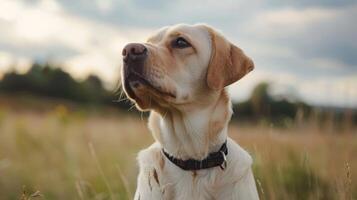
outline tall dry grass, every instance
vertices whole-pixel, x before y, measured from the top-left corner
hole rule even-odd
[[[146,120],[113,112],[106,112],[70,111],[66,106],[57,106],[39,111],[28,109],[12,109],[0,104],[0,199],[127,199],[131,198],[135,190],[137,169],[135,158],[138,151],[153,142],[152,138],[146,127]],[[357,136],[353,128],[341,134],[310,123],[304,126],[294,126],[288,129],[280,129],[267,125],[232,125],[229,132],[234,139],[250,152],[254,159],[254,170],[261,199],[348,199],[357,198]]]

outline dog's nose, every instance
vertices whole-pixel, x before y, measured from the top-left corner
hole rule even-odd
[[[133,61],[143,61],[147,56],[147,49],[143,44],[137,43],[128,43],[124,48],[122,52],[122,54],[124,62],[126,62],[130,60]]]

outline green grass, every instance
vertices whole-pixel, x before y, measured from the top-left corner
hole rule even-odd
[[[146,121],[131,116],[127,116],[114,112],[99,112],[71,111],[64,105],[55,105],[40,111],[26,108],[16,109],[7,107],[0,103],[0,199],[128,199],[132,198],[136,185],[137,168],[136,163],[136,152],[154,142],[146,126]],[[277,129],[273,127],[264,125],[258,126],[245,125],[239,126],[235,125],[230,127],[230,135],[254,156],[254,170],[261,199],[348,199],[357,198],[357,180],[356,176],[357,164],[357,136],[353,129],[343,134],[326,134],[323,127],[314,126],[310,124],[299,128],[293,126],[289,129]]]

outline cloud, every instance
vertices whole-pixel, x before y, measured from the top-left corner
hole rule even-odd
[[[0,78],[2,78],[3,74],[10,70],[14,70],[19,73],[25,73],[30,67],[32,63],[32,60],[28,58],[20,57],[10,54],[6,52],[0,51]],[[14,67],[16,68],[11,68]]]
[[[253,21],[254,26],[256,26],[252,28],[259,29],[264,29],[264,32],[259,33],[263,34],[268,37],[286,37],[291,34],[295,34],[298,32],[304,31],[306,27],[319,23],[330,20],[337,16],[337,11],[333,10],[317,8],[309,8],[300,10],[292,8],[284,8],[286,9],[273,10],[265,11],[258,15]]]
[[[313,79],[305,79],[294,74],[283,72],[277,73],[266,71],[253,71],[245,77],[240,80],[229,88],[230,94],[235,101],[242,101],[246,100],[251,96],[251,92],[258,83],[265,82],[270,83],[273,91],[276,90],[281,93],[282,91],[289,92],[288,96],[293,92],[296,98],[314,105],[343,106],[353,108],[357,108],[357,73],[342,77],[321,77]]]
[[[87,19],[67,13],[60,4],[53,0],[38,1],[34,4],[27,4],[21,1],[12,0],[5,1],[4,7],[0,7],[0,25],[7,28],[0,30],[0,47],[10,53],[28,59],[35,59],[39,61],[43,61],[50,60],[56,63],[63,64],[65,69],[77,78],[84,78],[91,73],[97,74],[108,83],[113,83],[117,80],[119,75],[118,71],[121,55],[120,51],[125,44],[131,41],[138,40],[144,40],[143,35],[147,35],[150,30],[137,28],[130,28],[122,29],[103,23],[97,23]],[[13,55],[10,60],[17,59]]]
[[[170,1],[158,0],[152,1],[136,0],[132,1],[128,0],[111,1],[110,5],[110,10],[103,12],[101,7],[97,3],[93,4],[83,0],[74,1],[68,0],[59,0],[58,2],[70,13],[79,15],[95,21],[100,21],[113,24],[114,25],[122,25],[127,27],[138,26],[142,27],[157,28],[167,25],[179,23],[186,23],[209,22],[217,25],[222,24],[224,27],[225,23],[218,23],[223,20],[227,21],[237,19],[229,13],[239,12],[241,17],[242,17],[249,13],[249,9],[252,5],[243,1],[225,0],[218,3],[214,0],[202,0],[192,1],[186,0]]]
[[[312,0],[314,1],[308,0],[298,0],[300,1],[292,0],[270,0],[264,2],[266,6],[273,7],[294,7],[298,8],[315,7],[340,7],[347,6],[352,4],[356,4],[354,0]]]
[[[250,24],[246,25],[246,35],[250,34],[256,40],[268,42],[270,46],[280,46],[289,47],[296,55],[302,59],[316,59],[314,58],[334,60],[335,63],[343,63],[343,67],[356,68],[357,62],[357,40],[355,40],[357,33],[357,25],[348,19],[353,19],[357,17],[357,3],[348,7],[330,8],[306,8],[302,9],[290,8],[264,11],[253,20]]]
[[[321,78],[313,80],[307,81],[303,81],[296,85],[295,86],[298,90],[303,99],[313,104],[318,105],[324,104],[325,105],[331,105],[338,106],[342,105],[353,108],[357,108],[357,74],[343,77],[331,78]]]

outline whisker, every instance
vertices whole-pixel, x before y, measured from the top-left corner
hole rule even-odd
[[[141,110],[140,115],[141,121],[144,121],[143,116],[143,112]]]
[[[120,100],[120,98],[116,100],[114,100],[111,102],[117,103],[124,102],[122,101],[127,101],[128,99],[124,97],[125,98],[121,98]]]
[[[135,107],[135,104],[134,104],[127,110],[130,111]]]

